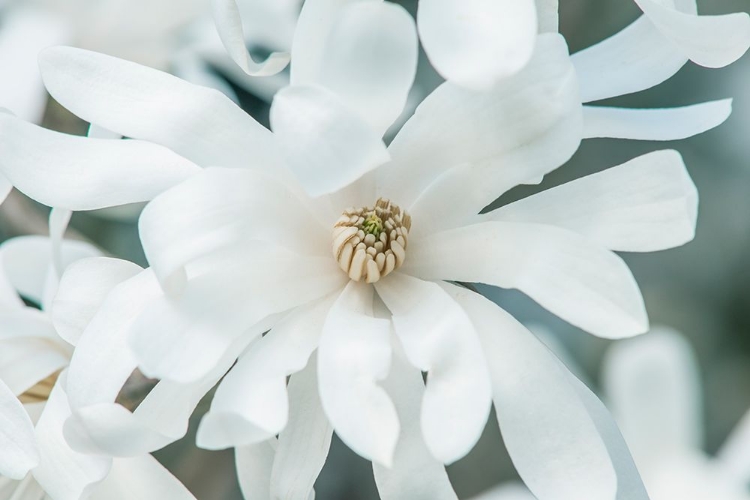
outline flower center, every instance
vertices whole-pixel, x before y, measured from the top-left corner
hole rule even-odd
[[[409,231],[411,227],[411,217],[397,206],[384,199],[378,199],[374,207],[352,208],[345,210],[334,226],[332,237],[332,250],[335,259],[352,280],[359,281],[363,278],[369,283],[374,283],[401,266],[405,259]]]
[[[47,401],[60,373],[61,372],[56,372],[43,380],[42,380],[19,396],[19,399],[22,404],[35,403],[43,402]]]

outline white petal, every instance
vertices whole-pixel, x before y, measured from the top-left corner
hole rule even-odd
[[[143,211],[139,221],[139,232],[146,256],[161,282],[167,285],[189,262],[244,241],[269,241],[300,252],[330,256],[330,229],[315,223],[304,204],[284,185],[257,172],[241,169],[209,168],[154,199]]]
[[[736,13],[718,16],[699,16],[693,13],[683,12],[654,0],[635,0],[644,13],[668,41],[676,45],[681,53],[697,64],[712,68],[724,67],[738,60],[750,47],[750,16],[746,13]]]
[[[187,160],[158,145],[134,140],[123,141],[85,138],[58,133],[32,125],[6,114],[0,113],[0,149],[4,150],[0,162],[0,171],[23,193],[45,205],[78,210],[87,210],[149,200],[164,190],[198,171],[198,167]]]
[[[406,356],[413,365],[428,373],[427,386],[422,404],[421,417],[422,430],[427,447],[435,457],[445,463],[451,463],[465,456],[475,445],[484,429],[489,413],[491,401],[491,390],[486,363],[474,327],[466,314],[456,302],[436,284],[397,273],[377,282],[376,289],[380,297],[393,314],[392,319],[396,333],[403,345]]]
[[[551,352],[524,327],[507,313],[477,293],[451,285],[443,285],[464,308],[475,324],[487,357],[492,378],[494,403],[503,439],[516,468],[526,484],[538,498],[553,498],[557,500],[603,499],[616,497],[617,481],[609,455],[595,425],[573,387],[567,380],[568,372]]]
[[[604,365],[603,379],[610,406],[639,465],[647,469],[658,463],[667,455],[701,448],[703,444],[703,429],[700,383],[696,360],[689,344],[677,332],[664,328],[658,328],[641,338],[617,344],[611,347]]]
[[[76,345],[83,331],[97,312],[108,293],[118,284],[136,275],[142,270],[139,266],[124,260],[102,257],[95,257],[77,261],[67,268],[60,282],[57,293],[52,304],[52,316],[55,327],[59,335],[70,344]]]
[[[317,365],[316,357],[312,357],[307,367],[290,378],[288,389],[289,393],[290,416],[288,425],[280,435],[271,474],[271,498],[282,500],[308,499],[313,497],[313,486],[324,464],[329,451],[333,430],[323,410],[318,392]]]
[[[72,210],[56,207],[52,207],[48,219],[50,239],[52,248],[52,260],[56,276],[58,279],[62,276],[64,269],[63,264],[62,247],[64,236],[72,216]]]
[[[337,434],[352,450],[366,458],[387,466],[391,464],[400,429],[397,413],[388,395],[376,382],[386,377],[389,369],[391,354],[389,321],[372,317],[373,288],[369,285],[350,281],[328,314],[318,350],[318,376],[323,407]]]
[[[297,176],[307,192],[312,196],[318,196],[334,192],[350,184],[368,172],[388,161],[390,157],[378,131],[374,130],[363,118],[347,107],[345,103],[333,93],[321,87],[311,86],[292,86],[278,92],[274,98],[270,113],[271,125],[289,169]]]
[[[49,376],[67,366],[70,360],[70,353],[63,347],[59,346],[59,340],[54,343],[42,338],[28,338],[19,337],[8,339],[3,339],[0,351],[0,379],[18,396]],[[55,333],[53,328],[50,333]]]
[[[623,30],[599,43],[572,55],[571,59],[576,69],[581,88],[581,100],[585,103],[645,90],[661,83],[673,76],[689,60],[674,45],[665,41],[664,37],[646,16],[642,16]]]
[[[45,296],[54,291],[46,289],[51,285],[49,278],[55,276],[52,267],[53,248],[49,238],[40,236],[22,236],[7,240],[0,245],[0,257],[6,276],[14,289],[21,295],[41,305],[44,303]],[[100,255],[100,251],[88,243],[68,240],[63,243],[61,249],[62,268],[80,259]]]
[[[241,491],[245,500],[263,500],[270,499],[270,479],[276,447],[276,440],[274,438],[257,444],[236,448],[235,453],[236,470]]]
[[[750,477],[750,412],[747,412],[742,418],[732,431],[724,443],[717,452],[717,457],[724,471],[737,479],[737,483],[747,483]]]
[[[572,324],[598,336],[609,338],[619,338],[644,333],[648,328],[648,320],[640,291],[630,271],[621,258],[590,240],[567,230],[548,225],[506,222],[487,222],[443,232],[409,242],[409,254],[402,268],[403,272],[425,279],[484,283],[522,291],[551,312]]]
[[[179,480],[154,458],[150,455],[144,455],[139,457],[129,458],[118,458],[113,460],[112,467],[106,479],[95,488],[92,493],[92,500],[150,500],[162,498],[172,500],[194,500],[195,498]]]
[[[494,160],[499,162],[515,154],[520,158],[530,154],[544,136],[569,114],[580,114],[578,86],[564,39],[556,34],[539,35],[533,58],[521,72],[504,80],[486,92],[471,92],[448,82],[440,86],[423,101],[395,138],[388,149],[394,161],[378,169],[379,195],[395,200],[403,207],[409,207],[426,187],[451,167]]]
[[[459,500],[454,492],[443,464],[434,457],[428,449],[423,438],[420,420],[423,397],[425,390],[421,372],[407,363],[402,352],[396,351],[388,378],[384,382],[384,386],[396,407],[402,427],[392,466],[388,468],[373,462],[373,472],[381,500],[427,499],[434,500]]]
[[[420,37],[426,53],[435,69],[447,80],[462,86],[474,89],[486,89],[501,79],[519,71],[531,59],[537,32],[536,8],[534,0],[420,0],[417,16]]]
[[[164,295],[151,302],[133,326],[130,344],[139,360],[141,369],[147,376],[185,383],[196,380],[213,368],[218,360],[235,339],[244,336],[250,339],[268,330],[274,323],[274,316],[324,296],[342,287],[348,279],[331,257],[305,257],[288,252],[278,247],[265,247],[256,249],[240,246],[234,254],[216,253],[212,270],[190,279],[179,297]]]
[[[325,53],[318,75],[311,83],[322,85],[336,94],[353,110],[357,111],[363,119],[382,135],[404,110],[408,94],[414,80],[417,66],[418,46],[416,30],[413,19],[403,7],[390,2],[355,2],[342,8],[327,38]]]
[[[34,476],[50,497],[64,499],[76,499],[85,495],[92,487],[106,476],[110,468],[112,459],[108,457],[80,454],[71,449],[63,436],[63,423],[70,415],[70,408],[63,388],[65,373],[63,373],[53,389],[39,421],[36,426],[36,434],[41,456],[41,462],[33,471]]]
[[[506,483],[485,492],[477,496],[471,498],[470,500],[537,500],[522,484],[510,483]]]
[[[586,408],[606,446],[617,477],[617,495],[616,500],[649,500],[649,497],[629,449],[614,419],[605,406],[594,393],[572,374],[568,373],[568,380],[577,392],[580,399]]]
[[[212,401],[210,410],[202,420],[197,435],[197,446],[208,449],[220,449],[235,446],[242,446],[264,441],[278,434],[286,426],[289,409],[286,380],[288,376],[304,368],[311,354],[317,347],[325,319],[332,303],[330,298],[317,303],[299,308],[281,321],[266,335],[252,344],[222,381]]]
[[[584,106],[584,138],[604,137],[643,140],[678,140],[694,136],[716,127],[724,122],[731,113],[731,99],[727,99],[677,108],[655,109],[636,109]]]
[[[43,10],[25,5],[19,4],[3,10],[3,23],[0,32],[0,66],[6,76],[0,79],[0,107],[6,107],[25,120],[40,123],[48,100],[42,83],[37,62],[37,53],[46,47],[64,42],[68,34],[60,19]]]
[[[248,75],[260,77],[273,75],[281,71],[288,65],[290,58],[289,53],[277,52],[272,53],[260,64],[252,59],[247,49],[245,35],[243,31],[241,15],[236,0],[212,0],[212,10],[218,33],[228,53],[234,62]]]
[[[40,56],[40,65],[46,86],[55,99],[82,118],[128,137],[150,141],[167,147],[202,166],[249,167],[263,169],[271,173],[279,169],[273,135],[218,91],[186,82],[168,74],[130,62],[84,50],[67,47],[56,47],[44,51]]]
[[[698,194],[679,154],[671,149],[647,154],[615,167],[564,184],[502,207],[480,218],[487,220],[548,224],[565,228],[581,234],[612,250],[625,251],[655,251],[679,246],[693,239],[695,232],[698,203]]]
[[[16,396],[3,381],[0,381],[0,439],[3,444],[0,453],[0,474],[13,479],[21,479],[40,462],[40,457],[35,438],[33,425],[26,411]]]
[[[556,34],[559,30],[559,17],[558,13],[559,7],[559,0],[536,0],[536,4],[538,27],[540,33],[551,32]]]

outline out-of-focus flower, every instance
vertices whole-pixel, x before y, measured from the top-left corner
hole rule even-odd
[[[99,252],[89,244],[38,237],[19,237],[4,242],[0,249],[0,419],[0,497],[6,499],[39,499],[74,500],[85,496],[94,500],[169,499],[193,499],[192,495],[163,467],[150,455],[122,458],[82,454],[71,449],[64,438],[64,425],[71,413],[66,391],[67,368],[79,331],[93,315],[111,287],[132,275],[134,266],[126,262],[98,257]],[[81,262],[88,262],[87,269],[98,268],[83,287],[71,287],[69,282],[58,279],[59,268],[70,264],[73,272]],[[20,296],[40,305],[41,309],[25,305]],[[105,267],[113,273],[102,273]]]
[[[180,37],[180,30],[207,10],[208,0],[113,0],[101,1],[79,0],[9,0],[0,6],[0,107],[5,107],[27,120],[39,122],[46,104],[46,93],[39,74],[37,55],[44,48],[52,45],[69,44],[110,54],[162,69],[168,69],[180,44],[189,41]]]
[[[725,500],[750,500],[748,485],[750,474],[748,418],[744,420],[714,457],[707,455],[703,449],[703,415],[702,394],[697,364],[690,346],[680,334],[670,329],[658,328],[641,338],[628,341],[611,347],[604,365],[603,380],[607,401],[629,445],[652,500],[669,500],[677,498],[688,500],[720,499]]]

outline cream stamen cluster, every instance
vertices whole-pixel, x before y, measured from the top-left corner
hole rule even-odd
[[[397,206],[384,199],[378,199],[374,207],[352,208],[345,210],[334,226],[332,248],[335,259],[352,280],[359,281],[363,278],[369,283],[374,283],[401,266],[405,259],[409,231],[411,227],[411,217]]]
[[[56,372],[38,383],[19,396],[19,400],[24,404],[43,402],[47,401],[50,395],[60,373]]]

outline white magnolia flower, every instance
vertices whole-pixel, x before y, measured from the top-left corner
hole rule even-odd
[[[4,242],[0,247],[0,291],[0,486],[0,499],[33,499],[74,500],[85,498],[104,500],[163,499],[193,499],[192,495],[162,466],[150,455],[122,458],[81,454],[71,449],[64,437],[64,424],[71,414],[66,388],[67,367],[80,330],[94,313],[110,288],[132,274],[129,263],[118,261],[111,274],[103,275],[101,262],[115,261],[96,256],[99,252],[88,244],[40,237],[19,237]],[[66,279],[58,283],[58,269],[70,263],[73,273],[83,263],[87,269],[99,268],[83,288],[72,289]],[[24,304],[20,296],[41,305],[41,310]]]
[[[521,70],[483,92],[467,91],[449,81],[427,97],[387,149],[380,137],[402,111],[415,72],[417,47],[414,23],[402,9],[388,2],[354,2],[333,8],[331,2],[307,0],[292,47],[291,86],[277,94],[271,112],[272,134],[220,94],[143,66],[74,48],[45,50],[40,61],[46,86],[56,99],[85,120],[133,139],[125,141],[69,137],[0,114],[0,170],[21,190],[42,203],[75,211],[150,200],[140,222],[141,236],[151,267],[115,288],[82,334],[68,374],[72,411],[67,434],[73,448],[118,456],[138,455],[161,447],[185,434],[186,420],[199,399],[228,371],[199,430],[199,445],[209,448],[237,447],[239,473],[247,497],[306,498],[324,462],[333,428],[352,449],[375,462],[375,474],[383,499],[413,492],[411,498],[454,498],[443,465],[464,456],[478,439],[493,399],[506,444],[522,477],[539,498],[612,498],[625,487],[640,491],[636,468],[619,461],[629,456],[601,406],[521,324],[480,295],[448,282],[479,282],[521,290],[555,314],[596,335],[614,339],[644,332],[649,327],[638,287],[616,251],[653,251],[681,245],[693,237],[698,196],[677,152],[660,151],[483,214],[481,209],[515,185],[535,182],[571,157],[583,135],[580,84],[562,37],[548,33],[537,37],[532,58]],[[117,392],[138,364],[145,374],[163,379],[134,413],[115,403]],[[221,28],[233,57],[249,68],[254,64],[235,37],[239,20],[230,17]],[[682,121],[695,132],[711,126],[689,112]],[[429,372],[426,388],[419,371]]]
[[[27,120],[37,122],[41,119],[46,101],[46,93],[39,74],[37,55],[44,48],[59,44],[69,44],[110,54],[162,69],[175,62],[172,58],[180,43],[179,30],[208,10],[208,0],[109,0],[103,1],[81,0],[9,0],[0,4],[0,107],[5,107]]]
[[[603,387],[606,398],[624,434],[649,494],[652,500],[703,500],[710,499],[733,500],[749,500],[750,496],[747,485],[750,477],[750,413],[748,413],[713,457],[704,452],[703,433],[703,408],[698,367],[691,347],[681,334],[669,328],[657,327],[646,335],[616,344],[610,348],[603,364]],[[480,500],[533,500],[534,496],[520,485],[506,484],[486,493]]]

